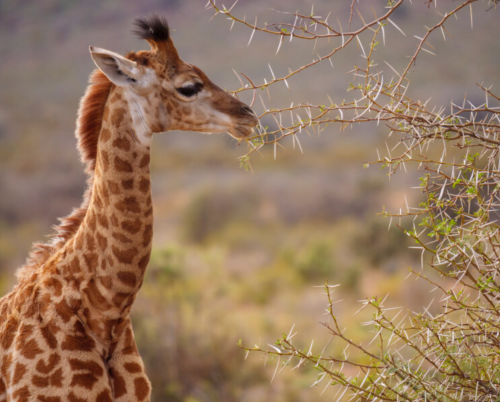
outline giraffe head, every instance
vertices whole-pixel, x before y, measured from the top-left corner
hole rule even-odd
[[[151,50],[147,51],[131,52],[125,57],[105,49],[90,47],[90,52],[95,63],[111,82],[121,89],[122,95],[128,103],[132,114],[136,114],[137,119],[153,133],[174,130],[185,130],[209,133],[219,133],[226,132],[238,139],[249,137],[258,122],[256,115],[248,106],[226,92],[212,82],[201,69],[180,59],[169,33],[169,29],[166,20],[158,16],[137,19],[135,23],[137,28],[134,33],[149,42]]]

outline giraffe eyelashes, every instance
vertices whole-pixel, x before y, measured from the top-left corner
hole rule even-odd
[[[195,83],[197,84],[192,84],[178,88],[177,89],[178,92],[182,95],[187,97],[191,97],[195,95],[201,91],[203,87],[203,84],[199,83]]]

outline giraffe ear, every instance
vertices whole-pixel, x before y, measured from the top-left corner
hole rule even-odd
[[[118,86],[127,86],[136,83],[140,75],[141,75],[136,62],[127,59],[116,53],[103,49],[91,46],[89,48],[93,60],[96,65],[108,78],[113,83]]]

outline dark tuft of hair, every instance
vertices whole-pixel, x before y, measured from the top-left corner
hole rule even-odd
[[[167,21],[164,17],[154,14],[153,15],[146,17],[137,18],[134,22],[136,29],[132,32],[141,38],[147,40],[151,40],[156,42],[167,41],[169,38],[169,29]]]

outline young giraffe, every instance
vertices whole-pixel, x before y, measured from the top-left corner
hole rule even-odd
[[[141,284],[150,257],[153,221],[149,165],[152,134],[171,130],[192,130],[209,133],[229,132],[235,138],[247,138],[258,120],[250,108],[212,83],[200,69],[181,60],[172,42],[166,21],[157,15],[146,19],[137,19],[135,33],[149,42],[152,50],[130,53],[125,57],[103,49],[90,47],[92,58],[99,69],[92,74],[89,87],[81,102],[76,132],[82,159],[86,162],[89,182],[82,206],[63,221],[53,242],[48,245],[38,245],[27,264],[18,273],[19,283],[11,292],[0,300],[0,402],[9,401],[74,402],[149,401],[151,388],[135,343],[129,313]]]

